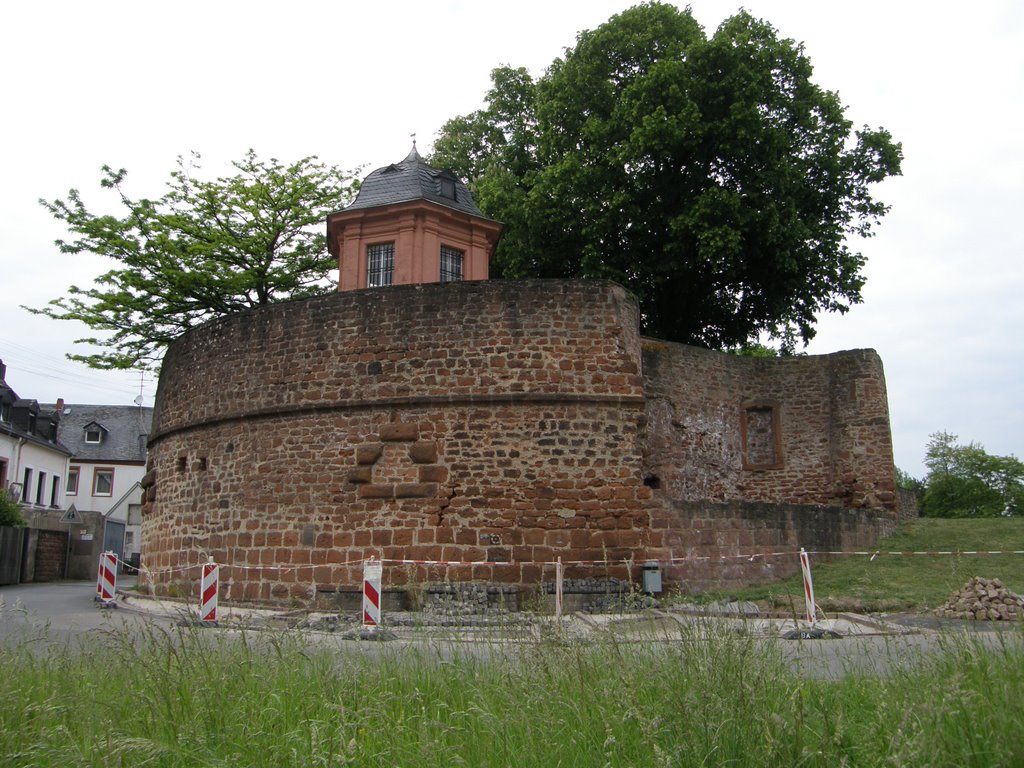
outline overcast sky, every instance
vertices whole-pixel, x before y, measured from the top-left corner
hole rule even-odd
[[[210,175],[222,173],[249,148],[287,162],[312,154],[333,165],[369,170],[404,158],[414,131],[424,155],[445,120],[481,107],[491,69],[501,65],[526,66],[536,77],[583,29],[594,28],[631,4],[626,0],[485,2],[191,2],[170,3],[108,2],[27,2],[5,5],[0,88],[3,183],[0,187],[0,356],[8,366],[7,381],[23,398],[127,405],[140,393],[151,406],[156,384],[136,374],[95,372],[63,357],[89,329],[28,314],[17,305],[41,306],[72,284],[84,286],[112,265],[96,257],[60,255],[52,242],[66,233],[36,202],[78,188],[92,207],[118,212],[98,186],[100,165],[128,168],[130,193],[157,198],[178,155],[198,150]],[[1024,375],[1024,281],[1021,212],[1024,208],[1024,4],[1013,2],[857,2],[747,0],[742,5],[806,47],[819,85],[838,92],[854,125],[885,126],[905,148],[903,175],[876,188],[876,196],[893,206],[872,240],[853,243],[869,257],[863,303],[846,315],[822,317],[810,354],[872,346],[885,363],[897,465],[920,477],[928,433],[944,429],[998,454],[1024,454],[1021,380]],[[741,3],[693,0],[693,13],[710,33]]]

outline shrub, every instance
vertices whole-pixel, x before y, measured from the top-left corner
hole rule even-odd
[[[0,489],[0,526],[25,526],[26,522],[22,515],[18,504],[10,497],[5,489]]]

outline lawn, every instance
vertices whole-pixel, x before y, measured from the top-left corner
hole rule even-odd
[[[893,669],[882,678],[851,672],[838,680],[803,679],[783,661],[780,647],[745,634],[698,626],[680,630],[675,642],[579,644],[554,640],[495,645],[481,655],[450,646],[370,644],[373,648],[316,644],[301,634],[204,632],[194,628],[104,633],[70,646],[42,634],[18,646],[0,646],[0,766],[162,766],[412,766],[416,768],[597,766],[1007,766],[1024,764],[1024,674],[1019,642],[1000,634],[1001,643],[983,647],[978,636],[951,634],[940,652],[905,664],[893,648]]]
[[[1024,554],[992,555],[985,554],[895,555],[888,552],[907,552],[1024,551],[1024,518],[941,519],[937,518],[920,518],[902,526],[899,531],[876,544],[877,556],[849,555],[812,559],[812,572],[817,602],[825,610],[842,610],[886,612],[933,609],[945,602],[953,592],[974,576],[1001,579],[1006,587],[1018,594],[1024,594]],[[713,597],[765,601],[777,607],[790,605],[793,600],[802,600],[801,577],[797,575],[775,583],[719,594]]]

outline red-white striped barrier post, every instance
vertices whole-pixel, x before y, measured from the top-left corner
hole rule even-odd
[[[800,549],[800,563],[803,576],[803,582],[805,599],[806,617],[811,626],[814,626],[816,619],[816,610],[810,564],[808,555],[804,548]]]
[[[371,557],[364,565],[362,610],[363,614],[363,627],[375,630],[380,625],[381,617],[381,586],[383,567],[382,562]]]
[[[555,589],[555,617],[557,621],[561,620],[563,608],[563,579],[564,571],[561,557],[558,557],[556,564]]]
[[[202,572],[200,588],[200,621],[205,624],[215,624],[217,620],[217,605],[219,585],[219,565],[210,557],[209,562],[202,565]]]
[[[97,592],[95,600],[100,603],[102,607],[110,607],[114,605],[116,593],[117,554],[112,551],[106,551],[100,554],[97,581]]]

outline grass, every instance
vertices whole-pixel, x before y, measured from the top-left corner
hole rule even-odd
[[[142,637],[114,631],[72,647],[43,638],[0,650],[0,765],[9,766],[457,766],[875,766],[894,765],[971,766],[1021,765],[1024,760],[1024,675],[1019,642],[984,650],[966,636],[950,639],[942,653],[912,667],[899,666],[884,679],[852,673],[835,682],[800,679],[782,660],[777,646],[737,634],[717,634],[704,626],[665,642],[581,646],[552,642],[489,647],[487,657],[441,654],[441,647],[372,646],[382,654],[316,647],[299,635],[234,636],[192,629],[149,629]]]
[[[875,548],[883,553],[872,560],[865,556],[847,555],[830,559],[812,558],[812,572],[817,602],[823,609],[886,612],[933,609],[943,603],[971,577],[1000,578],[1006,587],[1019,594],[1024,594],[1024,555],[887,555],[888,551],[923,551],[1024,550],[1024,518],[943,519],[920,518],[902,526],[898,532],[878,543]],[[801,576],[797,575],[781,581],[720,594],[713,597],[769,602],[777,606],[789,606],[792,600],[802,601]]]

